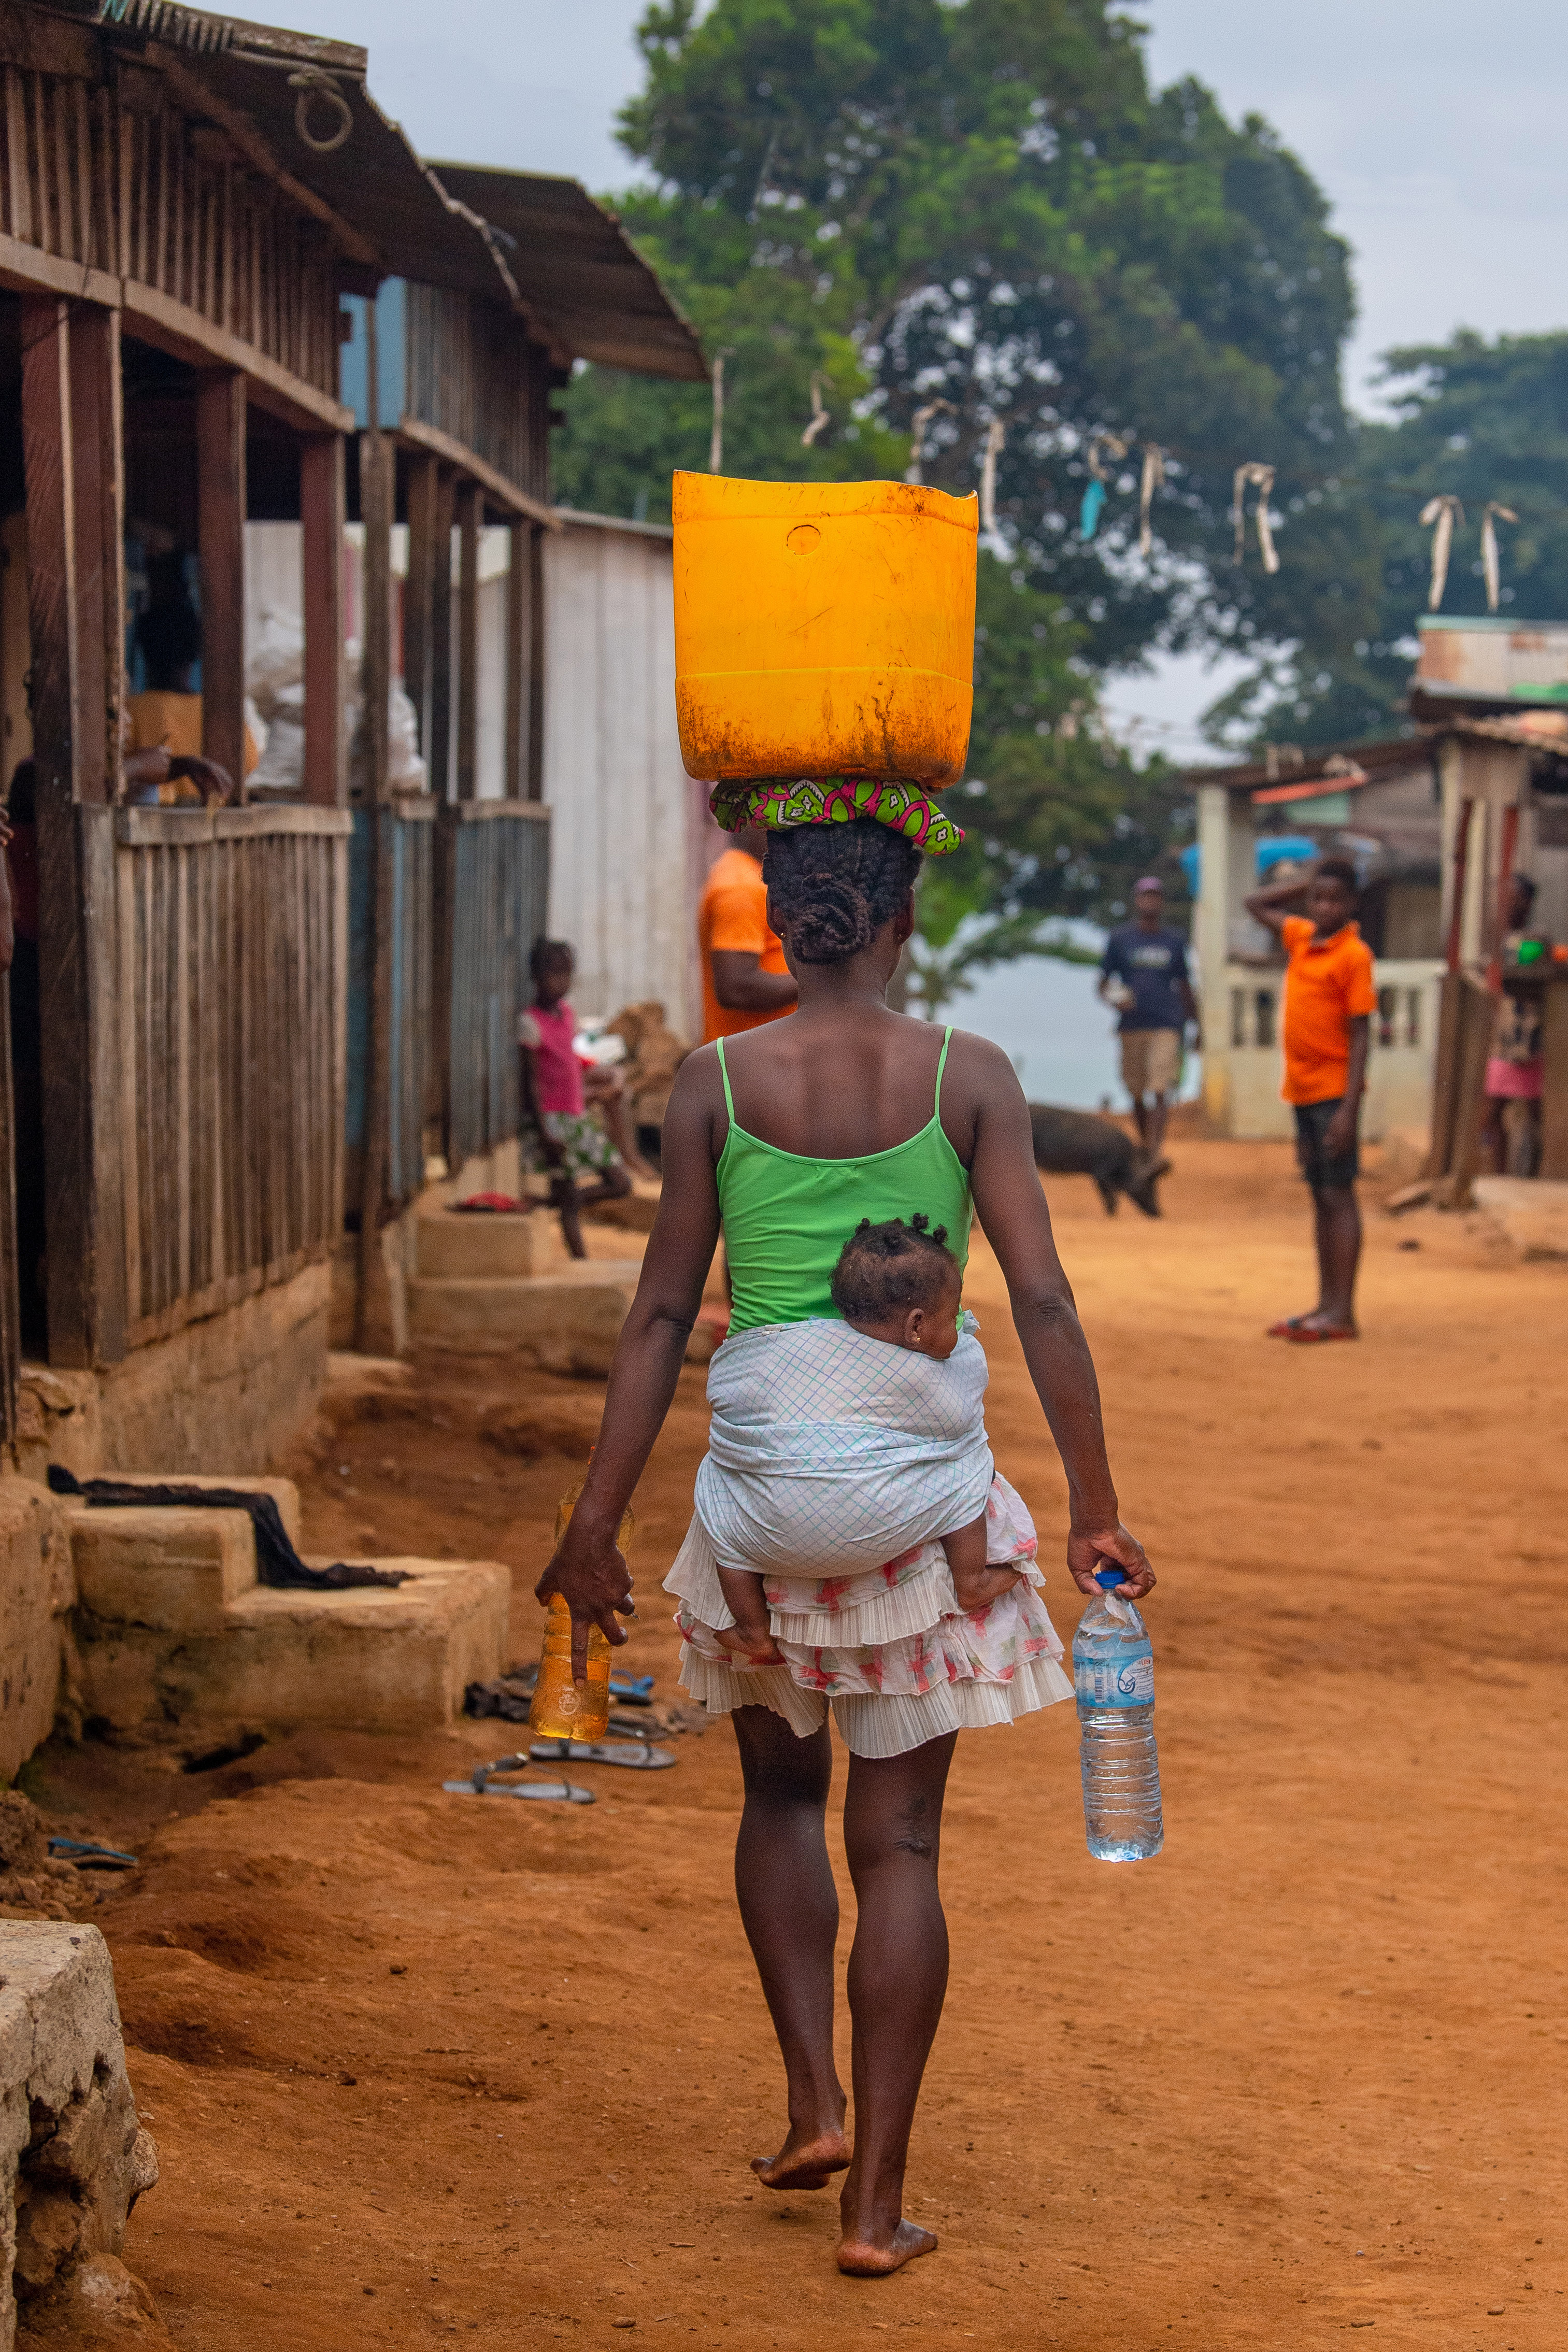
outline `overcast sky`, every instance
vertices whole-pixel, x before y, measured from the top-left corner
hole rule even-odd
[[[1494,333],[1568,326],[1561,242],[1568,206],[1568,147],[1562,119],[1568,78],[1568,0],[1147,0],[1131,11],[1151,25],[1150,68],[1157,85],[1192,72],[1214,89],[1230,116],[1263,112],[1327,190],[1337,227],[1352,244],[1362,310],[1346,372],[1352,401],[1375,406],[1375,355],[1403,342],[1442,340],[1459,323]],[[280,0],[299,28],[363,42],[371,51],[371,88],[426,155],[572,173],[598,193],[626,183],[629,166],[613,141],[614,112],[639,80],[632,34],[642,0]],[[1188,722],[1224,682],[1184,662],[1116,691],[1113,705],[1183,729],[1165,744],[1178,755],[1197,748]]]

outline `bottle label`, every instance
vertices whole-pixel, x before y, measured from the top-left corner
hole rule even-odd
[[[1154,1696],[1152,1655],[1147,1652],[1126,1659],[1080,1659],[1075,1661],[1075,1685],[1079,1704],[1092,1708],[1134,1707],[1152,1705]]]

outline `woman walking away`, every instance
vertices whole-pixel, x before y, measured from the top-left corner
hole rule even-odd
[[[911,927],[919,853],[893,825],[869,817],[772,830],[764,857],[770,917],[800,988],[795,1015],[693,1053],[679,1072],[666,1117],[663,1201],[611,1374],[598,1448],[567,1531],[537,1591],[567,1598],[580,1675],[591,1622],[619,1643],[630,1582],[614,1533],[668,1411],[721,1223],[734,1290],[731,1335],[711,1364],[712,1427],[691,1527],[669,1578],[684,1637],[682,1680],[710,1711],[732,1714],[745,1791],[734,1865],[740,1907],[785,2064],[789,2127],[779,2153],[752,2166],[764,2186],[798,2192],[842,2172],[840,2269],[885,2275],[937,2242],[902,2216],[902,2186],[915,2103],[945,1994],[949,1949],[937,1879],[943,1791],[958,1731],[1012,1720],[1069,1695],[1023,1502],[995,1472],[983,1426],[984,1360],[969,1318],[955,1348],[919,1348],[910,1299],[847,1323],[833,1302],[834,1270],[863,1223],[940,1228],[962,1268],[973,1205],[1002,1267],[1027,1365],[1068,1475],[1069,1574],[1087,1593],[1102,1566],[1121,1567],[1131,1598],[1155,1581],[1141,1546],[1120,1522],[1094,1373],[1034,1165],[1028,1112],[1010,1062],[989,1043],[893,1014],[884,995]],[[839,1909],[824,1831],[832,1766],[829,1712],[849,1751],[843,1830],[859,1912],[847,1977],[853,2027],[854,2147],[833,2054],[834,1953]],[[720,1573],[761,1577],[773,1645],[737,1640]],[[944,1544],[984,1516],[989,1578],[960,1607]],[[899,825],[946,824],[912,793],[900,803]],[[921,1286],[922,1249],[896,1244]],[[777,793],[758,787],[752,811],[771,813]]]

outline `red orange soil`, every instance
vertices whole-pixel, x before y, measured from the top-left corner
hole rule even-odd
[[[1124,1507],[1163,1573],[1152,1606],[1169,1843],[1153,1865],[1097,1866],[1083,1852],[1071,1709],[960,1743],[945,1834],[953,1981],[914,2142],[908,2210],[942,2246],[885,2284],[834,2271],[835,2194],[770,2196],[746,2168],[783,2136],[779,2073],[728,1884],[737,1777],[728,1727],[681,1739],[675,1771],[597,1775],[598,1806],[574,1811],[443,1796],[442,1776],[516,1739],[495,1722],[442,1736],[300,1738],[199,1778],[91,1748],[46,1758],[46,1801],[144,1842],[145,1867],[98,1909],[114,1951],[135,2084],[163,2151],[163,2182],[135,2216],[126,2254],[192,2347],[596,2347],[624,2340],[818,2352],[897,2330],[914,2344],[1304,2352],[1362,2328],[1376,2347],[1543,2352],[1568,2336],[1563,2214],[1563,1543],[1565,1275],[1490,1263],[1450,1220],[1373,1221],[1361,1346],[1297,1352],[1260,1336],[1273,1316],[1309,1305],[1303,1206],[1282,1149],[1180,1143],[1163,1223],[1103,1218],[1087,1185],[1053,1184],[1065,1251],[1101,1369]],[[514,1565],[518,1655],[536,1642],[532,1583],[569,1458],[500,1452],[476,1430],[505,1381],[456,1368],[405,1420],[349,1420],[304,1475],[310,1548],[451,1549]],[[1061,1629],[1077,1616],[1058,1556],[1062,1487],[983,1247],[970,1285],[994,1363],[991,1423],[1000,1460],[1037,1511]],[[637,1504],[643,1618],[628,1658],[669,1688],[675,1649],[657,1586],[682,1530],[703,1430],[702,1375],[690,1371]],[[512,1393],[574,1450],[592,1435],[597,1390],[531,1380]]]

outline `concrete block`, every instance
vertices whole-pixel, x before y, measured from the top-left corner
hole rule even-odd
[[[416,1279],[410,1286],[410,1333],[415,1346],[458,1350],[468,1354],[514,1356],[554,1372],[602,1376],[607,1373],[619,1332],[635,1294],[641,1269],[637,1260],[572,1260],[550,1276],[525,1280],[497,1281]]]
[[[80,1478],[97,1474],[102,1455],[101,1413],[98,1377],[90,1371],[56,1372],[39,1365],[22,1364],[17,1385],[17,1430],[15,1449],[16,1465],[23,1477],[44,1486],[49,1463],[58,1463]]]
[[[1526,1262],[1568,1259],[1568,1181],[1481,1175],[1473,1181],[1473,1200],[1486,1223],[1517,1257]]]
[[[512,1214],[463,1213],[447,1211],[419,1217],[416,1227],[416,1278],[483,1281],[531,1279],[571,1263],[556,1216],[546,1211]]]
[[[63,1643],[75,1597],[66,1510],[60,1501],[42,1486],[10,1476],[0,1480],[0,1773],[7,1781],[53,1729],[60,1689]]]
[[[445,1726],[458,1717],[468,1682],[498,1675],[509,1654],[510,1571],[500,1563],[393,1559],[376,1564],[408,1570],[410,1580],[399,1587],[310,1593],[254,1585],[229,1603],[217,1628],[184,1633],[142,1623],[84,1618],[79,1634],[83,1701],[87,1711],[120,1731],[200,1725],[203,1721],[280,1726],[312,1724],[392,1730]]]
[[[207,1472],[262,1472],[287,1449],[316,1412],[325,1373],[331,1268],[324,1261],[158,1340],[134,1348],[123,1361],[98,1376],[101,1446],[92,1468],[118,1473],[155,1467],[165,1475]]]
[[[221,1632],[228,1606],[257,1582],[254,1530],[247,1513],[192,1508],[97,1508],[79,1504],[70,1512],[71,1549],[80,1607],[95,1618],[176,1634]]]
[[[127,2075],[111,1966],[101,1934],[86,1925],[0,1921],[0,2352],[11,2352],[19,2318],[31,2336],[80,2340],[100,2315],[134,2305],[142,2325],[136,2339],[151,2351],[170,2342],[149,2299],[117,2263],[129,2210],[158,2178],[156,2147],[140,2126]]]
[[[662,1190],[660,1181],[634,1177],[630,1192],[617,1199],[597,1204],[583,1212],[586,1220],[602,1224],[645,1234],[651,1234],[657,1218]]]

